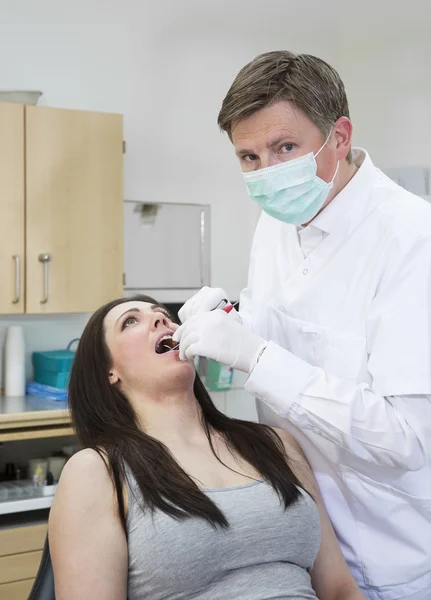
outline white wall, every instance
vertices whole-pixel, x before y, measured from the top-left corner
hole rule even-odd
[[[344,9],[344,25],[350,21],[355,24],[351,29],[339,23],[339,46],[335,65],[342,74],[348,94],[354,127],[354,140],[359,145],[365,146],[370,152],[375,163],[380,167],[425,166],[431,168],[431,38],[430,34],[431,4],[425,0],[413,0],[407,3],[382,1],[372,3],[368,0],[360,5],[361,11],[350,2],[350,10]]]
[[[243,389],[247,376],[241,372],[235,371],[232,384],[232,388],[228,391],[210,392],[211,397],[218,409],[226,413],[231,417],[245,420],[258,421],[256,407],[254,398]]]
[[[108,0],[79,0],[64,2],[53,0],[0,0],[0,89],[38,89],[44,92],[43,104],[60,107],[124,113],[125,138],[127,142],[125,161],[125,198],[138,200],[209,203],[212,207],[212,284],[224,287],[231,298],[236,298],[245,282],[250,242],[258,212],[246,195],[232,149],[227,138],[219,133],[216,120],[222,99],[238,69],[260,51],[285,46],[289,29],[292,43],[298,50],[308,50],[325,55],[324,47],[313,36],[303,39],[292,23],[288,26],[281,23],[278,13],[281,7],[285,23],[289,20],[289,3],[277,2],[266,11],[259,2],[231,2]],[[61,315],[50,317],[0,318],[0,341],[7,324],[21,323],[25,326],[28,354],[33,350],[62,347],[72,338],[80,334],[87,315]],[[26,369],[31,373],[29,356]]]
[[[247,198],[229,140],[219,133],[215,120],[222,100],[236,72],[259,52],[283,48],[316,54],[337,67],[346,83],[355,128],[354,141],[368,148],[377,165],[385,167],[413,164],[431,166],[431,81],[430,4],[428,0],[412,0],[407,4],[387,0],[354,2],[309,0],[205,0],[79,0],[59,2],[55,0],[0,0],[0,89],[41,89],[50,106],[118,112],[123,113],[128,151],[125,158],[125,197],[135,200],[208,203],[212,205],[212,284],[224,287],[232,298],[237,296],[246,279],[248,252],[258,209]],[[28,332],[31,347],[55,347],[79,331],[85,319],[79,315],[32,321]],[[0,318],[0,335],[6,320]]]
[[[243,64],[262,51],[288,46],[300,51],[316,52],[331,60],[330,39],[317,21],[304,36],[306,10],[300,9],[301,28],[291,19],[292,8],[298,13],[297,2],[282,1],[264,4],[255,0],[251,2],[180,0],[150,2],[135,0],[79,0],[66,2],[21,0],[9,1],[0,0],[0,54],[1,58],[0,89],[41,89],[45,94],[45,102],[52,106],[109,111],[123,113],[128,150],[125,159],[125,197],[129,199],[156,201],[210,203],[212,207],[213,228],[212,245],[212,272],[214,285],[221,285],[235,298],[245,282],[249,247],[257,210],[247,196],[231,146],[226,136],[219,133],[216,121],[221,102],[235,74]]]

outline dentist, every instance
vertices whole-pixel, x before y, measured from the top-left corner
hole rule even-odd
[[[182,325],[175,335],[183,360],[203,355],[249,374],[245,389],[256,398],[260,421],[283,428],[297,438],[315,473],[332,523],[351,571],[369,600],[431,600],[431,206],[398,186],[375,167],[366,151],[351,147],[352,128],[344,86],[336,71],[319,58],[282,51],[263,54],[240,70],[224,100],[217,122],[233,143],[250,196],[264,209],[254,236],[247,288],[241,293],[239,313],[214,310],[226,295],[221,289],[204,288],[179,311]]]

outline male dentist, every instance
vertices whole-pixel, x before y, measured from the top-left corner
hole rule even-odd
[[[316,57],[281,51],[260,55],[240,71],[223,101],[218,122],[233,143],[249,194],[263,209],[253,242],[247,288],[242,292],[239,313],[214,310],[226,295],[222,290],[205,288],[187,302],[179,314],[183,324],[174,337],[180,342],[180,358],[208,357],[250,374],[244,388],[257,398],[260,421],[283,428],[296,438],[311,463],[342,549],[355,578],[369,600],[431,600],[431,206],[393,183],[375,167],[366,151],[351,147],[352,128],[344,85],[334,68]]]

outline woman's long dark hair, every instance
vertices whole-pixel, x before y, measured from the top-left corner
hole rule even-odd
[[[69,403],[78,440],[83,447],[95,449],[104,460],[116,490],[121,522],[127,537],[126,514],[123,497],[123,487],[126,481],[126,466],[131,472],[142,494],[144,507],[152,511],[158,509],[175,518],[199,517],[208,521],[214,526],[228,527],[227,519],[220,510],[181,467],[164,444],[145,433],[138,424],[137,416],[129,400],[108,379],[111,362],[109,350],[105,341],[104,318],[113,307],[129,301],[141,301],[162,306],[150,297],[141,294],[130,298],[121,298],[104,305],[93,314],[84,330],[78,346],[71,374],[69,388]],[[267,426],[227,417],[215,407],[200,378],[196,376],[194,384],[194,392],[201,409],[203,425],[213,452],[217,456],[212,443],[212,435],[215,431],[222,435],[231,450],[238,453],[246,462],[253,466],[276,491],[286,508],[297,500],[299,483],[288,465],[283,443],[274,431]]]

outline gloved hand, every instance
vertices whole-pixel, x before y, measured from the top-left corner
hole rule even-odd
[[[193,316],[216,309],[221,302],[228,299],[226,292],[220,288],[212,288],[205,286],[198,292],[188,300],[180,310],[178,314],[180,321],[184,323]],[[230,314],[239,322],[241,321],[238,311],[232,310]]]
[[[250,374],[266,344],[265,340],[221,310],[217,310],[190,317],[173,335],[173,340],[179,344],[180,360],[190,360],[197,356],[205,357]]]

